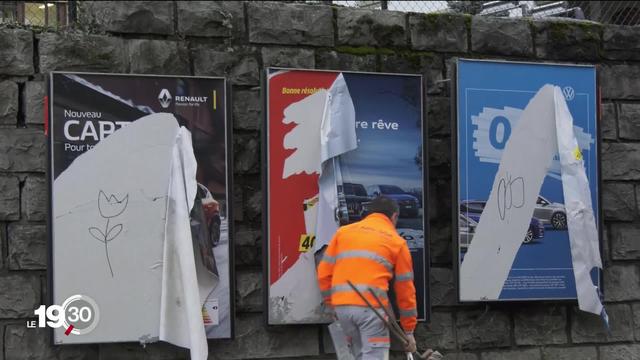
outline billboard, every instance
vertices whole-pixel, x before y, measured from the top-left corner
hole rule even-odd
[[[367,215],[367,206],[376,195],[385,195],[396,200],[402,208],[396,231],[407,241],[413,260],[419,319],[428,318],[428,247],[425,243],[426,222],[424,189],[426,181],[423,166],[422,80],[421,76],[305,70],[268,69],[266,75],[266,123],[264,127],[267,171],[265,175],[266,203],[264,218],[266,241],[266,297],[269,324],[307,324],[330,322],[323,307],[317,282],[316,267],[329,240],[338,226],[361,220]],[[325,215],[320,205],[325,192],[335,194],[334,205]],[[324,143],[330,143],[327,152],[341,155],[325,157]],[[332,174],[329,183],[325,183],[326,174]],[[321,164],[321,157],[330,159]],[[347,146],[349,136],[354,142]]]
[[[542,112],[535,114],[536,99],[546,85],[558,86],[573,118],[573,132],[583,157],[596,223],[600,220],[599,207],[599,180],[596,69],[592,66],[520,63],[458,59],[456,76],[457,120],[454,135],[456,157],[454,195],[454,224],[457,224],[456,241],[460,301],[496,301],[577,299],[561,174],[554,122],[551,135],[539,138],[532,132],[514,140],[516,132],[522,132],[525,120],[531,118],[531,129],[542,126]],[[509,225],[508,213],[512,209],[525,207],[533,210],[525,216],[522,228],[512,239],[517,246],[514,257],[501,259],[511,264],[505,279],[494,275],[480,262],[473,261],[465,267],[465,257],[471,258],[470,253],[487,250],[472,245],[483,215],[486,220],[495,206],[501,220],[491,224],[491,237],[498,239],[505,236],[505,230]],[[479,296],[465,287],[465,272],[484,275],[487,286],[493,281],[498,288],[497,296]],[[515,162],[503,161],[508,153],[530,154],[531,159],[549,150],[548,165],[538,170],[533,162]],[[600,287],[600,273],[595,268],[591,273],[592,280],[596,286]],[[532,179],[539,170],[541,182],[539,189]],[[524,195],[535,186],[530,199]],[[500,251],[506,249],[498,247],[496,257],[501,258]],[[553,104],[546,108],[553,114]],[[490,199],[497,199],[495,205]]]
[[[79,336],[69,336],[62,327],[54,330],[54,344],[131,341],[150,342],[158,340],[161,323],[161,310],[171,308],[161,300],[166,286],[184,284],[177,274],[168,274],[167,256],[177,255],[181,244],[171,244],[166,241],[170,229],[177,229],[168,211],[175,205],[169,189],[175,173],[191,173],[191,188],[184,187],[184,195],[192,194],[193,208],[186,206],[183,219],[189,218],[186,228],[191,237],[194,263],[205,271],[197,273],[207,285],[207,293],[200,299],[203,324],[208,338],[231,338],[233,334],[233,274],[231,234],[231,206],[230,132],[226,103],[227,99],[226,82],[223,78],[155,76],[56,72],[49,78],[49,150],[51,262],[50,287],[53,304],[62,304],[76,293],[91,298],[100,309],[100,320],[89,332],[76,325]],[[175,155],[185,158],[184,152],[191,154],[198,166],[188,169],[176,169]],[[181,126],[187,129],[187,152],[177,146]],[[168,305],[182,306],[180,299]]]

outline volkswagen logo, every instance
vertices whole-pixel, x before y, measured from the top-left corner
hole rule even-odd
[[[574,99],[575,95],[575,92],[573,88],[569,86],[567,86],[562,89],[562,91],[566,101],[570,101]]]
[[[159,94],[158,99],[162,108],[168,108],[171,102],[172,98],[172,97],[169,91],[165,88],[163,88]]]

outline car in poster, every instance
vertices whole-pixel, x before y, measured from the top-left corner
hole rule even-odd
[[[345,183],[338,186],[338,193],[343,193],[345,199],[348,217],[348,222],[358,221],[363,218],[364,212],[363,204],[371,201],[364,186],[364,185],[356,183]]]
[[[486,201],[474,200],[463,200],[460,205],[460,211],[469,218],[473,220],[477,223],[479,223],[482,212],[486,204]],[[528,244],[536,239],[540,239],[544,237],[544,226],[543,222],[535,217],[532,217],[528,228],[522,243]]]
[[[564,204],[560,203],[552,202],[541,196],[538,197],[534,211],[534,217],[540,219],[545,225],[549,224],[556,230],[567,230],[567,218]]]
[[[372,198],[383,195],[396,201],[400,209],[400,217],[404,217],[415,218],[419,216],[419,202],[417,198],[403,190],[399,187],[395,185],[372,185],[367,187],[367,194]]]
[[[465,252],[469,246],[472,240],[476,228],[478,224],[476,221],[467,216],[463,214],[459,214],[459,227],[458,225],[459,233],[459,243],[460,251]]]

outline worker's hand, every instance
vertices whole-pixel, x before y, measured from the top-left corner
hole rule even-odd
[[[408,339],[408,344],[405,345],[405,351],[411,353],[413,353],[417,351],[416,342],[415,338],[413,334],[405,334],[407,341]]]

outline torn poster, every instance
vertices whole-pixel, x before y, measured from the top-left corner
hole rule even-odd
[[[193,151],[190,132],[183,127],[177,133],[172,153],[171,174],[168,191],[163,258],[159,339],[191,350],[191,359],[208,359],[208,348],[205,331],[202,321],[202,310],[207,298],[219,281],[217,276],[212,276],[206,268],[198,251],[192,245],[192,231],[189,214],[194,204],[198,187],[195,179],[197,164]]]
[[[92,298],[100,309],[100,322],[93,328],[77,322],[68,336],[62,328],[54,332],[54,343],[87,343],[133,341],[143,343],[158,341],[160,336],[161,298],[164,266],[174,259],[164,259],[165,231],[169,182],[172,177],[172,153],[175,146],[181,145],[185,154],[187,147],[197,163],[189,172],[189,179],[195,181],[192,209],[179,209],[190,230],[187,245],[173,236],[166,237],[174,242],[165,244],[179,248],[183,256],[191,251],[192,260],[198,268],[196,281],[216,282],[212,291],[208,289],[198,309],[201,324],[210,338],[232,338],[233,305],[229,291],[232,273],[229,267],[229,196],[225,80],[218,78],[208,78],[72,73],[52,73],[50,83],[50,125],[52,201],[52,255],[53,303],[61,304],[72,295],[83,294]],[[179,132],[184,140],[188,131],[191,142],[175,143]],[[174,262],[171,273],[181,264]]]
[[[569,66],[460,60],[458,64],[458,182],[457,195],[459,202],[458,234],[460,301],[482,301],[578,299],[585,302],[583,291],[590,291],[590,301],[597,299],[601,264],[598,259],[597,204],[598,188],[595,107],[595,68],[586,66]],[[571,152],[584,154],[584,165],[580,164],[581,178],[574,176],[565,183],[565,176],[569,170],[558,155],[559,136],[571,143]],[[572,227],[575,203],[581,204],[581,213],[592,216],[591,225],[580,227],[592,231],[589,236],[576,235]],[[576,248],[588,249],[588,260],[581,260]],[[500,77],[490,76],[496,73],[506,74]],[[581,262],[590,269],[581,269]],[[577,203],[574,194],[581,197]]]
[[[340,225],[360,220],[367,215],[367,206],[373,197],[383,194],[396,199],[402,208],[399,229],[410,244],[414,263],[420,318],[426,317],[424,230],[422,152],[421,81],[420,76],[368,74],[343,72],[268,69],[268,118],[266,124],[268,143],[267,206],[269,273],[268,278],[269,324],[293,324],[330,322],[323,307],[316,279],[316,265],[324,247]]]

